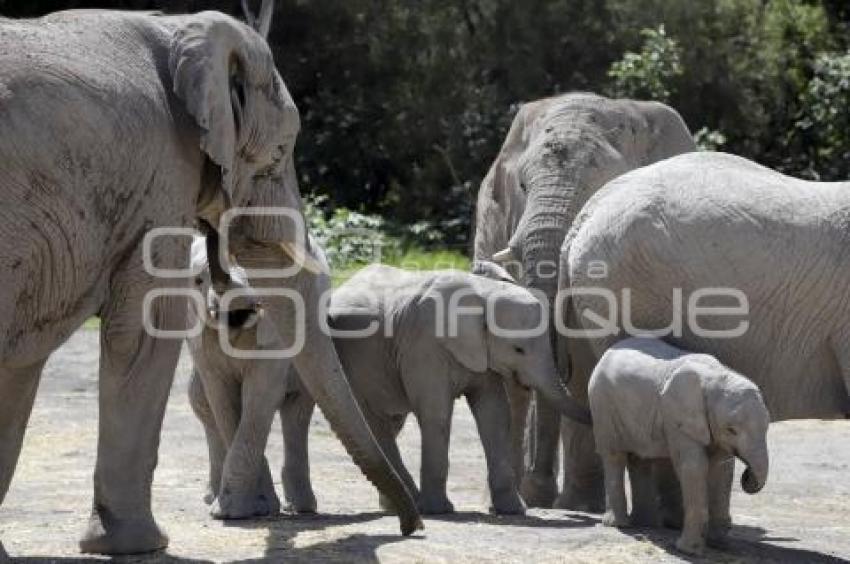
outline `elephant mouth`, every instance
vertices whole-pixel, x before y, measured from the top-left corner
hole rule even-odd
[[[512,371],[510,375],[512,381],[513,381],[514,385],[526,392],[531,392],[531,387],[523,382],[520,378],[518,371]]]

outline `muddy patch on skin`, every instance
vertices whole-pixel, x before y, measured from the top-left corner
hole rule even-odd
[[[190,367],[188,356],[183,354],[167,410],[153,492],[155,515],[172,540],[166,553],[116,559],[121,563],[262,562],[473,562],[692,562],[674,551],[677,532],[645,529],[619,530],[601,527],[598,515],[556,510],[531,509],[525,517],[488,515],[484,495],[485,463],[473,420],[465,402],[457,402],[453,424],[448,491],[458,513],[425,518],[425,530],[409,538],[400,537],[396,518],[380,512],[376,493],[351,462],[319,414],[312,423],[310,450],[313,481],[321,514],[314,516],[281,516],[264,520],[221,522],[212,520],[202,499],[205,489],[207,456],[202,427],[191,412],[186,394]],[[96,447],[98,332],[81,329],[51,358],[42,380],[15,477],[0,513],[0,539],[9,555],[22,563],[97,562],[105,559],[81,557],[76,546],[89,514]],[[801,421],[776,424],[770,429],[771,475],[763,492],[749,497],[736,484],[732,502],[735,526],[727,549],[707,551],[705,562],[839,562],[850,557],[850,485],[850,421]],[[412,417],[400,437],[401,451],[414,477],[419,475],[419,436]],[[276,420],[267,452],[280,497],[281,433]]]

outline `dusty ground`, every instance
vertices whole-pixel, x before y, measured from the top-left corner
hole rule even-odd
[[[424,533],[405,540],[399,536],[396,519],[379,513],[375,492],[359,474],[321,418],[316,418],[310,440],[314,482],[322,515],[315,518],[282,517],[254,522],[224,523],[211,520],[201,499],[207,455],[200,426],[191,413],[185,396],[189,362],[182,360],[165,420],[159,464],[154,485],[155,513],[172,538],[168,552],[142,558],[119,559],[123,562],[269,561],[344,562],[566,561],[593,562],[678,561],[682,558],[673,551],[674,532],[641,530],[623,532],[599,526],[598,516],[552,510],[532,510],[525,518],[498,518],[482,513],[483,456],[467,406],[459,402],[453,435],[449,493],[460,513],[442,519],[426,519]],[[46,369],[13,485],[0,512],[0,537],[10,555],[23,562],[88,562],[77,553],[77,538],[83,529],[91,499],[91,477],[95,448],[97,332],[83,329],[55,354]],[[850,422],[804,422],[778,424],[771,428],[772,469],[768,485],[760,495],[749,497],[737,490],[732,504],[736,524],[729,549],[707,554],[712,562],[830,562],[850,558]],[[406,428],[403,434],[402,451],[417,476],[418,458],[416,428]],[[274,469],[281,464],[281,438],[274,432],[268,451]]]

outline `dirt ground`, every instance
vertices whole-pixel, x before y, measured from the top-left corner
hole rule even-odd
[[[408,539],[399,536],[396,518],[379,513],[376,491],[362,478],[320,416],[314,418],[310,448],[314,481],[321,516],[305,518],[283,516],[266,520],[227,523],[211,520],[202,499],[206,468],[206,452],[201,426],[192,416],[185,394],[190,363],[184,354],[168,407],[154,486],[154,512],[172,539],[165,554],[115,559],[120,562],[256,562],[285,560],[296,562],[454,562],[473,561],[514,562],[671,562],[684,560],[672,547],[677,534],[670,531],[642,530],[620,531],[600,526],[598,515],[550,510],[530,510],[526,517],[494,517],[483,511],[483,455],[467,405],[458,402],[453,428],[449,493],[459,512],[454,516],[425,519],[425,531]],[[103,559],[82,557],[77,550],[77,538],[83,529],[91,501],[91,483],[96,437],[96,379],[98,344],[96,331],[82,329],[51,359],[44,374],[15,479],[0,513],[0,537],[9,555],[19,562],[95,562]],[[706,561],[735,562],[850,562],[850,550],[850,421],[806,421],[776,424],[770,430],[771,472],[767,487],[757,496],[746,496],[737,486],[732,505],[736,525],[728,549],[708,551]],[[414,475],[418,474],[418,433],[412,422],[402,434],[402,451]],[[280,469],[282,448],[279,432],[274,432],[267,451],[275,473]]]

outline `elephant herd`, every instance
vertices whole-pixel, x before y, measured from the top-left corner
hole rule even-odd
[[[453,511],[446,489],[451,412],[456,397],[467,398],[485,451],[492,511],[521,514],[528,505],[605,512],[604,523],[684,526],[679,548],[699,553],[706,538],[719,541],[730,527],[729,500],[736,456],[748,465],[741,485],[752,494],[767,480],[767,423],[790,418],[843,417],[850,411],[850,290],[850,183],[814,183],[793,179],[732,155],[697,152],[690,131],[676,111],[660,103],[609,99],[585,92],[523,104],[478,194],[472,271],[414,272],[373,264],[333,291],[322,251],[306,231],[292,154],[301,122],[265,40],[272,11],[265,10],[249,26],[215,11],[184,15],[79,10],[28,20],[0,20],[0,504],[9,489],[44,363],[91,315],[101,318],[97,455],[91,516],[79,546],[85,552],[116,554],[161,550],[169,541],[151,512],[151,490],[162,420],[184,336],[194,362],[189,401],[205,430],[211,467],[205,499],[218,519],[276,514],[281,508],[264,452],[273,417],[281,415],[286,453],[282,478],[287,509],[303,514],[317,511],[307,455],[308,425],[316,403],[360,470],[380,493],[381,506],[397,514],[404,536],[422,527],[420,514]],[[422,468],[418,486],[402,462],[395,438],[411,413],[421,428]],[[623,482],[626,467],[632,482],[632,515],[627,514]]]

